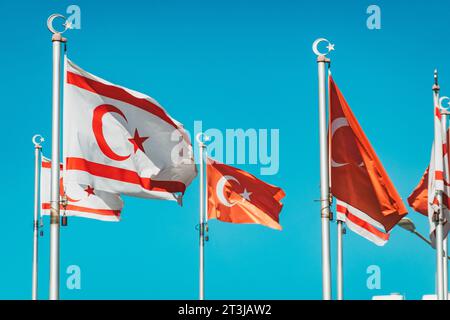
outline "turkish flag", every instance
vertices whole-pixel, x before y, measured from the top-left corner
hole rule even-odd
[[[110,193],[94,189],[93,187],[88,185],[69,184],[63,185],[63,177],[60,178],[60,193],[61,197],[65,196],[67,200],[67,206],[60,205],[61,213],[67,216],[72,216],[95,219],[105,221],[116,222],[120,221],[121,211],[123,207],[123,202],[120,195]],[[50,215],[50,196],[51,166],[51,161],[43,156],[41,164],[40,177],[40,191],[41,215]],[[63,171],[61,165],[59,170]]]
[[[65,69],[63,136],[65,170],[63,182],[90,185],[95,189],[120,194],[141,197],[180,201],[187,187],[197,175],[190,139],[182,125],[170,116],[157,101],[150,97],[135,91],[110,83],[83,70],[66,58]]]
[[[378,245],[383,245],[389,240],[389,231],[408,213],[404,204],[359,124],[342,94],[330,74],[329,80],[330,108],[330,125],[329,129],[331,189],[333,195],[337,200],[337,211],[338,219],[344,221],[350,229]]]
[[[224,222],[240,224],[260,224],[278,230],[282,229],[279,223],[279,215],[283,206],[280,201],[285,195],[282,189],[266,183],[245,171],[208,159],[207,164],[207,183],[208,215],[208,219],[217,219]]]

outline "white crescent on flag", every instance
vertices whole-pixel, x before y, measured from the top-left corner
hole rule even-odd
[[[65,183],[74,183],[91,186],[97,190],[139,197],[173,200],[180,200],[186,189],[195,177],[197,173],[190,140],[182,125],[168,115],[161,105],[150,97],[135,91],[112,84],[81,69],[66,58],[64,101],[64,145]]]
[[[228,207],[233,207],[234,205],[234,203],[228,202],[230,201],[226,199],[224,194],[224,190],[225,184],[229,181],[234,181],[238,183],[240,182],[235,178],[232,176],[224,176],[217,182],[216,189],[216,193],[217,197],[222,204]]]

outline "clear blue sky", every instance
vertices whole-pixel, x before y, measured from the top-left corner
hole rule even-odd
[[[136,1],[20,1],[0,1],[2,93],[2,205],[0,240],[0,298],[28,299],[31,295],[33,167],[33,147],[30,139],[37,132],[47,137],[43,153],[50,156],[51,104],[51,37],[45,26],[47,17],[54,12],[64,13],[69,4],[79,4],[82,15],[82,29],[67,32],[69,56],[83,68],[108,80],[151,95],[191,131],[195,120],[202,120],[205,128],[280,128],[281,142],[279,175],[263,178],[283,188],[287,195],[281,217],[282,233],[264,227],[229,225],[214,221],[210,223],[210,240],[206,249],[206,298],[214,299],[321,299],[320,231],[319,186],[317,103],[317,66],[310,46],[317,37],[327,37],[337,45],[332,57],[334,76],[399,191],[405,199],[414,188],[428,163],[432,139],[432,84],[434,67],[440,67],[442,94],[450,94],[450,71],[448,31],[450,26],[448,1],[375,1],[382,9],[382,30],[370,31],[366,27],[368,1],[283,1],[199,1]],[[62,299],[197,299],[198,237],[195,227],[198,217],[198,183],[197,179],[188,190],[183,209],[170,202],[126,198],[122,222],[117,224],[73,218],[61,233]],[[345,238],[345,294],[350,299],[367,299],[374,295],[399,292],[414,300],[434,291],[434,252],[419,240],[396,228],[388,245],[381,249],[350,232]],[[41,240],[40,297],[47,298],[49,236],[47,220],[45,234]],[[65,269],[70,265],[81,266],[81,290],[67,290]],[[368,290],[366,268],[377,264],[382,270],[382,290]],[[410,213],[422,233],[428,233],[427,219],[415,213]],[[256,175],[260,172],[258,166],[240,166]],[[333,249],[335,242],[335,223],[332,227]]]

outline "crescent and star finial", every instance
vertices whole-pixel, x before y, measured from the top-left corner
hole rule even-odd
[[[201,147],[205,146],[205,143],[211,141],[211,138],[204,133],[202,132],[196,135],[196,140]]]
[[[333,44],[328,40],[324,38],[320,38],[316,40],[315,40],[312,46],[313,52],[318,56],[325,56],[329,54],[330,52],[335,50],[335,45]],[[326,52],[321,52],[319,49],[319,45],[324,42],[328,44],[327,45],[326,47],[328,51]]]
[[[43,137],[41,136],[43,135],[37,134],[33,136],[32,141],[36,148],[37,147],[41,147],[41,143],[45,141]]]
[[[448,115],[449,114],[450,102],[450,98],[446,96],[444,96],[439,99],[439,106],[441,110],[441,113]],[[447,106],[445,106],[443,105],[444,101],[447,101]]]
[[[51,32],[54,34],[61,34],[67,31],[71,27],[71,23],[68,21],[67,21],[66,17],[60,14],[53,14],[48,18],[47,22],[47,26],[50,32]],[[53,24],[55,19],[63,19],[64,21],[65,22],[61,25],[64,27],[64,30],[58,31],[58,30],[54,28]]]

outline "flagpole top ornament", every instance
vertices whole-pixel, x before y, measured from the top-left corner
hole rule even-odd
[[[37,134],[33,136],[32,141],[35,146],[35,148],[41,148],[41,143],[45,141],[45,139],[39,134]]]
[[[67,21],[66,17],[60,14],[53,14],[48,18],[47,23],[47,27],[52,34],[56,35],[60,35],[67,31],[71,27],[71,23],[68,21]],[[64,27],[64,30],[58,31],[58,30],[54,28],[53,24],[55,19],[63,19],[64,21],[65,22],[61,25]]]
[[[196,135],[196,140],[201,147],[205,147],[207,145],[204,143],[212,141],[211,140],[211,137],[207,136],[205,133],[201,132]]]
[[[439,105],[440,109],[441,109],[445,112],[447,112],[450,107],[450,98],[448,96],[444,96],[439,99]],[[447,103],[447,107],[443,106],[444,101],[448,102]]]
[[[312,49],[315,55],[316,54],[319,58],[322,57],[324,57],[322,59],[326,56],[331,52],[335,50],[335,45],[333,44],[328,40],[324,38],[320,38],[316,40],[315,40],[312,46]],[[326,49],[328,50],[327,52],[323,52],[319,50],[319,46],[321,43],[325,43],[327,44]]]
[[[438,92],[440,90],[438,74],[438,70],[436,68],[434,71],[434,80],[433,91]]]

